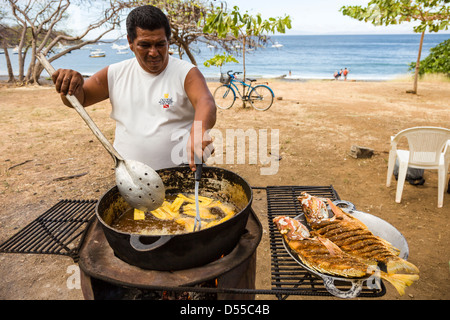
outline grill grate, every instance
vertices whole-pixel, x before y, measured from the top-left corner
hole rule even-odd
[[[319,187],[315,186],[269,186],[260,189],[265,189],[267,193],[267,202],[271,257],[271,290],[229,289],[230,292],[240,292],[260,294],[274,294],[279,299],[285,299],[291,295],[318,296],[331,296],[324,286],[323,280],[304,269],[294,260],[290,257],[283,246],[281,236],[272,221],[277,215],[285,215],[294,217],[302,213],[301,207],[297,197],[304,191],[317,196],[326,197],[332,200],[340,200],[339,196],[332,186]],[[0,245],[0,253],[20,253],[53,254],[70,256],[77,263],[79,259],[79,251],[84,240],[85,231],[95,212],[96,200],[62,200],[5,242]],[[374,290],[364,287],[359,297],[376,297],[383,296],[386,291],[382,281],[380,290]],[[334,283],[339,290],[347,290],[350,285]]]
[[[1,245],[0,246],[0,252],[9,253],[25,253],[48,254],[54,254],[70,256],[77,262],[79,257],[78,253],[82,243],[83,233],[95,212],[96,200],[61,200],[59,202]]]
[[[286,251],[283,245],[281,235],[272,221],[276,216],[283,215],[294,217],[302,213],[301,205],[297,198],[304,191],[312,195],[329,198],[332,200],[340,200],[339,196],[332,186],[269,186],[266,188],[271,256],[271,283],[273,292],[282,291],[284,295],[276,294],[278,299],[285,299],[290,295],[328,296],[332,295],[326,289],[322,279],[302,268]],[[359,297],[376,297],[385,295],[385,287],[381,281],[381,290],[370,289],[364,286]],[[346,283],[342,282],[341,284],[335,283],[337,288],[344,291],[351,287]],[[293,293],[286,294],[286,290]]]

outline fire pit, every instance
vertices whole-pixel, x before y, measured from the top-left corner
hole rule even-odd
[[[203,266],[175,271],[167,271],[147,270],[129,264],[117,257],[109,245],[97,220],[90,226],[80,252],[79,264],[82,275],[81,282],[84,298],[89,299],[126,299],[130,298],[163,299],[167,298],[180,299],[253,299],[255,294],[243,294],[221,293],[221,288],[255,289],[256,251],[262,235],[262,227],[252,210],[244,232],[235,248],[228,254],[214,261]]]

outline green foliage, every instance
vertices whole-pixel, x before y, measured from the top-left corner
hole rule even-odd
[[[435,47],[430,49],[430,54],[424,59],[420,61],[420,67],[419,74],[422,75],[426,73],[440,73],[445,74],[450,78],[450,39],[444,41]],[[413,62],[409,65],[411,70],[415,69],[417,63]]]
[[[344,15],[349,16],[360,21],[369,22],[375,25],[382,26],[386,26],[395,24],[399,24],[403,22],[420,21],[420,24],[414,27],[414,32],[420,33],[427,30],[430,32],[437,32],[441,30],[447,30],[449,26],[450,11],[449,0],[370,0],[367,7],[357,6],[343,6],[340,10]]]
[[[259,13],[254,16],[247,13],[241,14],[238,7],[234,6],[232,12],[227,12],[220,8],[217,8],[215,12],[207,17],[203,30],[206,33],[217,33],[219,37],[225,38],[227,35],[232,34],[236,39],[240,36],[259,36],[265,33],[285,33],[286,28],[291,29],[291,20],[289,16],[273,18],[265,19],[264,21]]]
[[[207,67],[215,66],[218,67],[222,67],[224,64],[232,62],[235,63],[239,63],[239,61],[235,59],[232,55],[226,54],[226,52],[222,53],[224,54],[218,54],[216,55],[212,58],[204,62],[204,65]]]
[[[230,38],[238,41],[242,43],[244,78],[246,73],[245,66],[245,53],[247,45],[254,45],[252,39],[257,38],[261,39],[267,34],[284,33],[286,32],[286,28],[291,29],[291,20],[289,16],[273,18],[272,17],[264,21],[259,13],[254,16],[246,12],[242,14],[237,6],[234,6],[231,12],[226,11],[219,7],[215,8],[213,12],[206,17],[203,27],[203,32],[207,34],[215,34],[220,38]],[[220,62],[220,57],[216,60]],[[215,57],[211,60],[217,59]]]

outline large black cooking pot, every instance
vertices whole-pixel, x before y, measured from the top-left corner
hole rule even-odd
[[[230,171],[221,168],[204,166],[200,184],[199,194],[212,197],[233,203],[238,209],[238,213],[230,219],[213,227],[194,232],[174,235],[142,235],[124,232],[114,229],[110,225],[116,218],[130,208],[118,191],[117,187],[112,188],[102,196],[96,207],[96,215],[101,225],[107,240],[117,257],[130,264],[144,269],[161,270],[181,270],[201,266],[213,261],[230,252],[236,245],[244,232],[251,208],[252,198],[252,190],[249,184],[240,176]],[[166,188],[166,195],[182,193],[194,193],[194,176],[188,166],[183,166],[157,170]]]

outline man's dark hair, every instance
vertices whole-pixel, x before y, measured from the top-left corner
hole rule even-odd
[[[150,30],[152,31],[157,29],[164,28],[167,39],[169,40],[171,35],[171,31],[170,27],[169,22],[166,16],[159,8],[149,5],[146,5],[135,8],[128,15],[126,23],[127,33],[132,42],[136,37],[136,27],[146,30]]]

